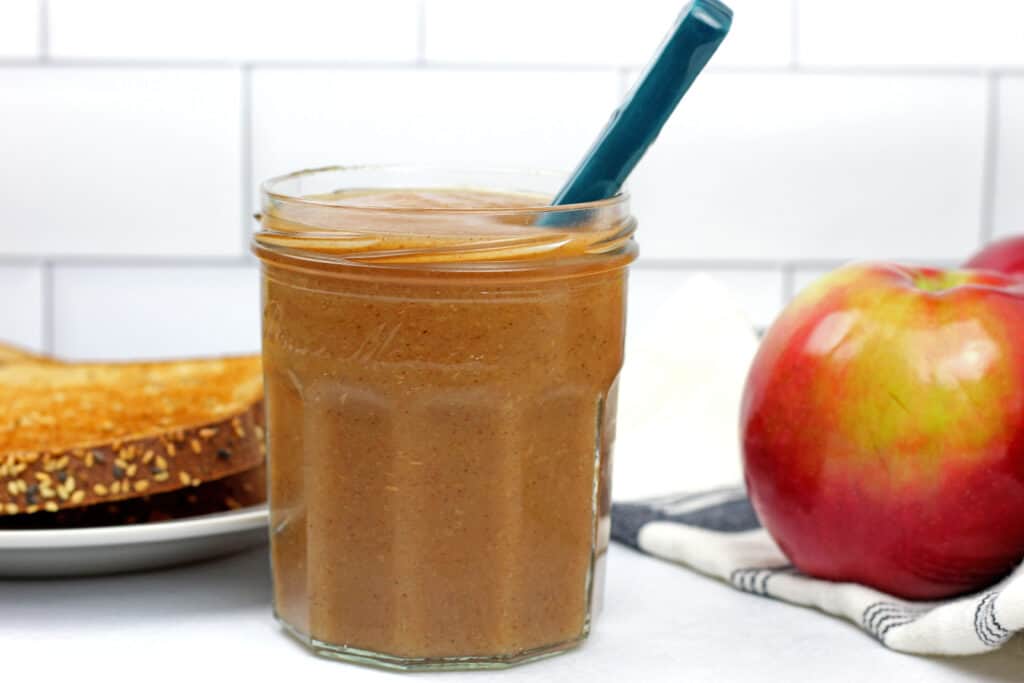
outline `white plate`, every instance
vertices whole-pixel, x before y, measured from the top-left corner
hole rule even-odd
[[[237,510],[163,522],[117,526],[70,529],[22,530],[0,530],[0,577],[37,577],[79,576],[152,569],[222,556],[267,543],[268,512],[266,504]]]

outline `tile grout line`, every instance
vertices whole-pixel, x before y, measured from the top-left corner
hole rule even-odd
[[[49,354],[55,353],[56,314],[55,309],[54,270],[55,264],[51,261],[44,261],[42,265],[42,330],[41,330],[43,350]]]
[[[790,68],[794,70],[798,70],[800,61],[799,56],[800,49],[799,32],[799,6],[800,0],[791,0],[790,17],[790,28],[791,32],[790,43]]]
[[[534,72],[559,71],[575,73],[642,69],[643,64],[595,63],[591,64],[506,62],[498,63],[424,61],[421,65],[418,60],[394,61],[315,60],[298,61],[246,59],[220,60],[96,58],[78,59],[65,57],[31,61],[19,58],[0,58],[0,68],[151,68],[183,69],[238,68],[337,69],[398,70],[417,68],[446,71],[527,71]],[[765,66],[745,65],[723,66],[709,66],[707,73],[723,75],[759,75],[770,74],[787,75],[874,76],[907,77],[949,77],[1024,76],[1024,66],[1009,65],[999,66],[867,66],[863,65],[827,66],[785,64]]]
[[[49,0],[39,0],[39,21],[38,42],[39,58],[40,62],[47,62],[50,58],[50,23]]]
[[[628,92],[631,84],[630,81],[630,76],[631,68],[626,66],[621,66],[617,68],[619,95],[620,98],[624,98]]]
[[[826,259],[767,259],[763,261],[748,259],[693,259],[671,258],[646,258],[642,257],[632,264],[631,268],[643,270],[647,269],[656,270],[732,270],[755,271],[777,271],[783,267],[816,269],[837,267],[845,262],[841,259],[830,260]]]
[[[172,256],[133,255],[70,255],[52,254],[44,256],[30,256],[22,257],[0,254],[0,267],[9,266],[21,267],[58,268],[68,267],[75,268],[205,268],[231,268],[252,266],[254,261],[243,255],[224,257]]]
[[[738,270],[751,271],[775,271],[783,265],[778,261],[765,261],[761,262],[739,259],[725,259],[717,260],[658,258],[641,258],[631,264],[631,268],[639,270]]]
[[[79,268],[177,268],[222,268],[251,267],[257,262],[246,253],[224,256],[130,254],[72,254],[20,255],[0,254],[0,266],[29,266],[42,267],[50,265],[56,268],[70,267]],[[643,270],[708,270],[777,271],[782,268],[817,270],[830,270],[848,263],[850,259],[809,258],[791,257],[761,260],[737,258],[649,258],[643,257],[632,264],[631,268]],[[916,263],[938,267],[950,267],[956,259],[915,259]]]
[[[253,209],[254,201],[252,183],[253,164],[252,159],[252,70],[250,65],[242,65],[240,74],[241,134],[240,164],[241,182],[241,252],[243,260],[248,253],[251,231],[250,216]]]
[[[426,16],[426,4],[425,0],[419,0],[417,4],[417,26],[416,65],[422,67],[427,65],[426,52],[427,29]]]
[[[990,73],[987,79],[986,108],[981,196],[980,232],[979,237],[982,245],[990,241],[994,233],[995,207],[997,172],[999,153],[1000,119],[1000,80],[998,75]]]
[[[831,270],[855,261],[863,261],[883,257],[862,255],[849,257],[810,257],[790,256],[760,260],[752,258],[664,258],[642,257],[632,264],[630,268],[671,269],[697,269],[701,268],[745,270],[776,270],[785,266],[798,270],[804,269],[813,270]],[[897,254],[888,260],[910,260],[921,265],[939,267],[950,267],[955,263],[957,257],[945,258],[918,258],[904,254]]]
[[[782,306],[786,306],[795,294],[795,282],[796,268],[794,264],[790,263],[785,263],[781,265],[782,285]]]

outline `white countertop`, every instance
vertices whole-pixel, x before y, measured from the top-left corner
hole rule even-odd
[[[87,579],[40,581],[0,581],[0,649],[4,654],[0,676],[5,680],[80,681],[104,680],[185,681],[274,680],[292,682],[397,680],[397,674],[316,658],[280,630],[270,615],[270,581],[265,548],[213,562],[153,573]],[[1024,680],[1024,639],[1019,636],[998,653],[966,659],[916,658],[887,651],[850,624],[807,610],[737,592],[718,582],[614,544],[611,550],[605,611],[586,645],[569,654],[502,672],[427,674],[433,682],[497,677],[504,681],[670,682],[799,681],[864,683],[866,673],[871,680],[932,683],[959,681],[1019,682]]]

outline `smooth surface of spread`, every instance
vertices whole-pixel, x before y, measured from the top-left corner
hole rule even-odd
[[[255,237],[258,248],[301,251],[307,256],[380,264],[436,264],[534,261],[540,259],[578,259],[589,255],[628,251],[635,224],[618,204],[594,205],[599,208],[560,211],[550,215],[546,197],[534,194],[493,192],[469,188],[453,189],[432,188],[409,190],[352,190],[302,198],[302,202],[269,205],[263,219],[263,230]],[[540,225],[545,216],[549,225]]]

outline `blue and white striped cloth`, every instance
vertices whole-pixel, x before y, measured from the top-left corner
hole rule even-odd
[[[726,581],[741,591],[812,608],[852,621],[888,648],[906,653],[942,655],[969,655],[987,652],[1003,646],[1017,631],[1024,631],[1024,565],[999,583],[971,596],[936,602],[908,602],[858,584],[830,582],[811,578],[794,569],[759,522],[742,488],[728,488],[698,494],[666,496],[648,500],[614,504],[612,518],[612,538],[646,553],[666,559]]]

